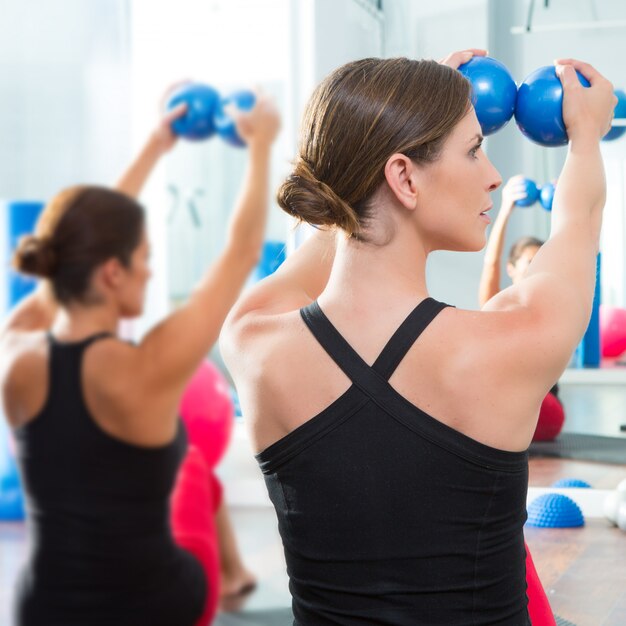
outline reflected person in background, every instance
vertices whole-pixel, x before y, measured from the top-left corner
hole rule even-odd
[[[26,496],[30,551],[16,591],[13,620],[17,626],[117,625],[122,626],[187,626],[208,624],[216,611],[220,587],[219,554],[214,524],[220,501],[208,482],[181,481],[185,469],[195,462],[177,412],[183,388],[217,338],[225,318],[260,255],[267,218],[270,151],[281,124],[273,102],[261,95],[252,112],[236,115],[237,130],[248,144],[248,163],[240,195],[229,221],[224,248],[207,270],[189,300],[155,326],[135,346],[117,338],[120,319],[141,315],[150,268],[144,209],[134,199],[157,157],[174,142],[166,127],[183,109],[173,111],[120,182],[119,191],[83,185],[62,191],[45,207],[33,235],[21,240],[13,262],[19,271],[42,279],[38,289],[11,312],[0,333],[2,399],[7,418],[16,440],[16,450]],[[199,503],[204,506],[192,520],[184,507]],[[178,472],[179,482],[168,506]]]

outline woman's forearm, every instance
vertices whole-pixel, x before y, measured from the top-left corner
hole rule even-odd
[[[503,205],[494,223],[490,234],[485,252],[479,290],[479,303],[481,307],[490,299],[500,291],[500,265],[503,253],[506,228],[510,214]]]
[[[606,184],[603,160],[597,139],[591,138],[572,142],[556,189],[553,204],[551,228],[551,237],[575,224],[586,224],[588,233],[596,250],[598,246],[602,219],[602,211],[606,198]]]
[[[249,160],[242,188],[230,220],[227,233],[227,248],[236,250],[238,256],[249,259],[251,267],[258,261],[264,238],[268,215],[271,148],[270,143],[249,146]]]
[[[147,179],[153,170],[163,153],[163,148],[161,142],[155,135],[151,135],[135,159],[124,173],[116,185],[116,189],[134,198],[138,197]]]

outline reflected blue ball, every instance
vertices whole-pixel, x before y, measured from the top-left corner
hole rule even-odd
[[[210,86],[198,83],[190,83],[184,85],[173,93],[169,98],[166,107],[168,111],[181,103],[187,103],[187,112],[172,123],[172,129],[175,134],[189,140],[198,141],[210,138],[215,132],[215,127],[213,119],[215,110],[219,103],[219,93]]]
[[[547,211],[551,211],[555,190],[555,185],[549,182],[544,184],[541,188],[539,198],[541,206]]]
[[[214,121],[215,127],[220,137],[227,143],[233,146],[242,147],[246,145],[242,138],[238,135],[234,119],[226,112],[225,107],[232,104],[242,111],[249,111],[254,107],[256,100],[254,93],[248,90],[242,90],[231,93],[221,100],[215,110],[214,117]]]
[[[516,201],[515,205],[526,208],[531,206],[538,200],[539,196],[539,190],[535,182],[530,179],[525,178],[523,182],[525,189],[526,194],[526,198],[521,199]]]

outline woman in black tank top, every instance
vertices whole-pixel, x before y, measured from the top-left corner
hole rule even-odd
[[[270,151],[279,127],[279,117],[271,101],[260,93],[253,111],[236,116],[238,132],[248,144],[249,161],[245,183],[229,227],[226,246],[209,269],[189,301],[159,323],[135,346],[116,339],[120,319],[141,315],[148,277],[148,246],[143,208],[134,200],[156,160],[176,142],[169,123],[186,111],[181,105],[168,114],[115,190],[88,186],[71,188],[58,194],[43,211],[34,234],[21,241],[13,262],[19,271],[42,278],[40,287],[13,311],[1,332],[3,402],[16,439],[18,460],[26,496],[30,552],[15,595],[15,626],[188,626],[208,623],[215,611],[219,581],[217,555],[203,539],[172,528],[169,499],[187,446],[186,434],[176,412],[185,385],[218,336],[225,317],[261,251],[266,217]],[[195,522],[187,511],[178,512],[176,494],[173,500],[174,521],[189,517],[189,534]],[[209,484],[197,487],[197,493],[208,494]],[[194,464],[193,448],[187,458]],[[201,519],[211,514],[201,510]]]
[[[492,193],[502,180],[482,149],[482,132],[471,102],[470,84],[454,68],[485,51],[470,50],[449,55],[442,63],[404,59],[364,59],[341,66],[322,81],[307,104],[294,171],[279,190],[279,204],[288,214],[319,228],[273,276],[245,295],[235,307],[222,334],[222,351],[235,382],[271,500],[275,506],[289,574],[296,625],[468,626],[505,625],[554,624],[544,595],[539,612],[529,605],[526,583],[536,579],[526,565],[523,531],[526,516],[527,454],[542,399],[563,370],[586,325],[592,303],[596,253],[605,191],[599,142],[609,125],[615,100],[610,83],[588,64],[566,58],[557,70],[564,87],[563,113],[571,146],[554,199],[552,236],[533,259],[523,280],[491,299],[481,311],[463,311],[431,299],[426,283],[426,262],[432,250],[477,251],[484,247]],[[590,89],[580,88],[575,68],[590,80]]]

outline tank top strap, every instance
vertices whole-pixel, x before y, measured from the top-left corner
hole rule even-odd
[[[405,356],[408,351],[423,332],[440,312],[449,305],[428,297],[419,303],[399,327],[385,346],[373,365],[372,368],[386,380],[388,380]]]
[[[57,340],[52,334],[51,331],[47,331],[46,335],[49,343],[56,346],[63,347],[72,347],[84,349],[96,341],[105,338],[112,337],[113,333],[106,331],[95,333],[81,340],[70,342],[65,342]]]
[[[63,422],[69,421],[75,426],[75,415],[82,415],[82,382],[81,375],[83,356],[85,349],[97,341],[114,335],[108,332],[96,333],[78,341],[59,341],[49,330],[45,335],[49,347],[48,358],[48,393],[42,416],[36,419],[39,423],[48,421],[53,416],[53,428],[57,428],[59,424],[58,414],[61,413]]]
[[[311,332],[323,348],[354,384],[367,394],[371,394],[372,369],[348,343],[322,311],[316,300],[306,307],[300,309],[301,317]]]
[[[114,336],[109,332],[105,331],[96,333],[78,341],[65,342],[57,340],[49,330],[46,335],[49,346],[49,356],[48,365],[50,390],[53,395],[67,393],[76,388],[81,386],[81,372],[82,358],[85,350],[96,341]]]

